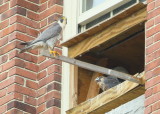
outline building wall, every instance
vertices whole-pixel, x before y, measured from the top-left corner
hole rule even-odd
[[[50,114],[48,113],[54,114],[52,113],[58,114],[60,113],[61,101],[61,61],[45,58],[38,55],[38,51],[36,50],[25,53],[19,54],[19,48],[23,48],[22,47],[19,42],[29,41],[35,39],[39,33],[41,31],[45,28],[53,23],[56,18],[62,14],[62,10],[63,0],[0,0],[0,20],[1,18],[0,25],[0,82],[1,80],[0,87],[0,113],[13,113],[17,114],[30,113],[34,114],[39,113]],[[61,47],[57,45],[56,50],[61,53]]]
[[[148,5],[147,6],[147,11],[148,13],[145,31],[146,31],[146,35],[145,52],[145,64],[146,80],[145,89],[146,87],[145,98],[145,114],[151,114],[149,113],[156,114],[160,114],[160,57],[160,18],[160,0],[147,0]]]

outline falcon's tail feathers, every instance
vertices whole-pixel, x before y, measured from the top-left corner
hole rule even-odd
[[[29,47],[22,48],[19,53],[22,53],[27,51],[33,48],[31,47],[33,46],[29,46]]]
[[[20,45],[29,45],[29,42],[22,42],[24,43],[20,43]]]

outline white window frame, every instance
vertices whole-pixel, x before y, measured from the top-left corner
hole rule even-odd
[[[132,0],[107,0],[99,5],[82,13],[82,0],[76,0],[78,1],[80,5],[79,5],[80,7],[78,9],[79,14],[78,19],[78,24],[83,25],[84,25],[96,19],[96,18],[101,16],[113,10],[114,9],[115,9],[124,4],[131,1]]]

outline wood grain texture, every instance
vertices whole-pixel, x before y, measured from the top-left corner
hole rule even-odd
[[[78,66],[72,65],[70,65],[70,105],[69,103],[70,107],[71,108],[72,108],[76,106],[77,106],[78,102]]]
[[[114,39],[116,41],[120,40],[118,39],[122,39],[126,38],[127,34],[128,34],[127,31],[132,28],[134,28],[134,29],[132,31],[128,31],[132,33],[133,33],[137,31],[137,28],[135,28],[134,27],[141,24],[142,23],[146,20],[146,8],[143,9],[137,12],[132,16],[126,18],[108,27],[104,30],[99,33],[98,33],[93,36],[89,37],[82,41],[77,44],[70,47],[69,48],[69,57],[71,57],[72,58],[82,54],[104,43],[105,42],[111,43],[109,41]],[[125,35],[123,34],[124,32],[125,34]]]
[[[88,113],[95,114],[104,114],[104,113],[109,111],[133,99],[134,99],[139,96],[143,94],[144,94],[145,91],[144,86],[140,85],[139,84],[127,81],[124,82],[102,93],[95,97],[84,102],[80,104],[76,107],[73,108],[67,111],[67,114],[84,114]],[[144,75],[143,76],[144,78]]]
[[[89,88],[86,100],[87,100],[96,96],[99,94],[100,88],[96,82],[95,81],[96,78],[100,76],[102,76],[102,74],[97,72],[94,72],[92,76],[92,77]],[[108,63],[108,59],[104,58],[102,59],[100,59],[97,63],[97,65],[101,66],[106,67]]]

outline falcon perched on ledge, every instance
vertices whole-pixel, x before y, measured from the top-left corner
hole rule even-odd
[[[49,54],[54,54],[55,57],[57,53],[58,55],[59,53],[55,51],[54,52],[54,48],[55,46],[57,41],[61,39],[61,33],[65,27],[66,23],[67,25],[67,20],[63,15],[61,18],[48,28],[41,33],[35,40],[29,42],[21,43],[21,45],[25,45],[25,47],[20,50],[20,53],[22,53],[26,51],[28,51],[32,49],[40,49],[41,54],[44,51],[48,50],[51,53]]]
[[[103,91],[107,91],[106,90],[115,86],[119,84],[125,80],[119,79],[119,78],[108,75],[109,76],[101,76],[96,78],[95,80],[99,86]],[[118,71],[120,72],[127,73],[129,72],[124,68],[119,66],[112,69]]]

